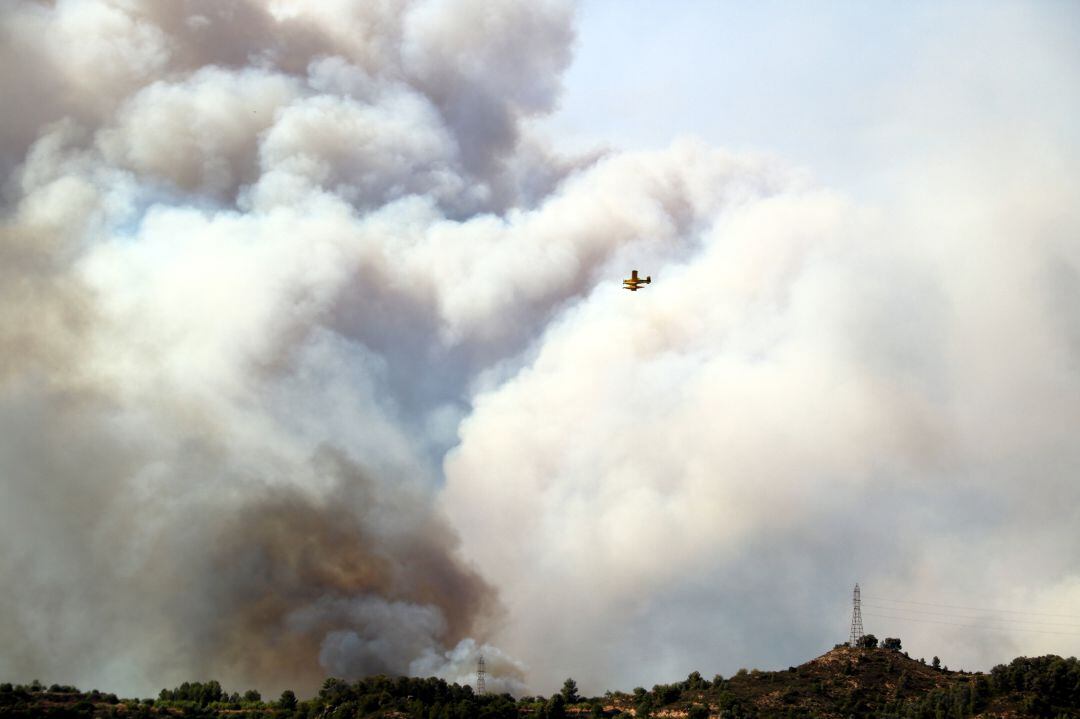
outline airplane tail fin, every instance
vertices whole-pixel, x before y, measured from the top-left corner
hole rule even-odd
[[[651,276],[647,276],[647,277],[645,281],[647,284],[651,283]]]

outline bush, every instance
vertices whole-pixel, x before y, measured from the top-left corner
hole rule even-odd
[[[666,705],[678,701],[681,695],[681,690],[679,686],[675,684],[661,685],[654,685],[652,691],[656,701],[660,706]]]
[[[213,680],[206,682],[185,682],[173,690],[162,689],[158,698],[162,701],[176,701],[191,702],[200,707],[205,707],[212,703],[224,701],[227,697],[219,682]],[[96,689],[91,695],[97,694]]]
[[[877,647],[878,641],[876,637],[872,634],[865,634],[857,640],[857,647],[862,648],[867,648],[872,649]]]
[[[688,676],[686,680],[683,684],[684,689],[691,691],[699,691],[705,689],[708,685],[701,675],[699,671],[693,671]]]

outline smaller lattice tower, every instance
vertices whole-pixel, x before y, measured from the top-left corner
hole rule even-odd
[[[486,674],[485,665],[485,660],[482,654],[478,658],[477,670],[476,691],[477,694],[486,694],[485,678]]]
[[[861,612],[860,586],[856,583],[854,588],[853,599],[853,611],[851,625],[849,644],[852,647],[856,647],[859,639],[863,636],[864,633]]]

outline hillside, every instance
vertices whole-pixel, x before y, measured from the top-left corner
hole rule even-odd
[[[708,683],[693,673],[686,681],[671,685],[657,685],[652,691],[613,695],[610,709],[627,713],[634,711],[668,717],[789,717],[840,718],[849,717],[909,717],[920,719],[943,717],[1080,717],[1080,661],[1052,656],[1015,659],[1009,666],[999,665],[989,674],[940,670],[892,649],[839,647],[802,665],[777,672],[743,671],[728,679],[718,677]]]
[[[797,667],[775,672],[740,670],[734,677],[706,680],[695,672],[682,682],[607,694],[593,699],[576,697],[576,685],[569,679],[562,692],[549,698],[474,694],[472,689],[433,678],[371,677],[352,683],[329,678],[317,696],[299,703],[290,691],[274,702],[264,702],[257,692],[227,694],[217,682],[187,683],[173,690],[163,690],[157,699],[122,699],[96,691],[80,692],[71,687],[0,684],[0,717],[182,717],[279,718],[414,717],[418,719],[562,719],[566,717],[609,717],[713,719],[789,718],[840,719],[856,717],[927,719],[1033,717],[1080,717],[1080,661],[1052,656],[1017,659],[986,674],[958,672],[935,668],[893,649],[840,647]]]

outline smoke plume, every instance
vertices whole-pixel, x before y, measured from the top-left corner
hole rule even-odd
[[[491,8],[485,3],[296,4],[215,2],[14,2],[4,4],[0,80],[10,98],[0,139],[0,162],[6,178],[0,248],[0,501],[5,552],[0,560],[0,673],[12,678],[43,677],[147,694],[170,682],[212,676],[230,685],[312,692],[327,674],[438,672],[457,680],[504,617],[495,591],[459,552],[457,535],[434,504],[440,458],[465,410],[464,377],[520,337],[508,330],[466,351],[460,331],[475,333],[484,318],[441,310],[440,278],[462,272],[422,239],[463,218],[501,211],[543,195],[574,167],[522,133],[522,118],[550,108],[572,36],[568,7],[558,2]],[[493,664],[493,688],[521,687],[522,669],[510,658]]]
[[[216,678],[229,687],[314,692],[325,675],[432,674],[467,683],[482,652],[495,690],[551,692],[569,675],[588,693],[738,668],[738,663],[786,667],[846,638],[846,592],[859,580],[867,593],[1056,612],[1080,598],[1076,427],[1080,421],[1080,256],[1074,138],[1055,121],[1080,105],[1066,69],[1075,45],[1049,43],[1027,66],[965,65],[944,45],[899,98],[882,140],[898,156],[889,203],[869,208],[774,160],[732,153],[684,137],[659,151],[560,154],[536,123],[555,107],[574,39],[573,9],[567,2],[198,0],[7,0],[0,23],[0,85],[8,102],[0,129],[0,543],[0,675],[147,694],[185,680]],[[991,639],[945,628],[956,665],[983,666],[1023,651],[1075,652],[1076,644],[1007,630]],[[1029,109],[1023,129],[990,116],[975,76]],[[940,628],[881,629],[866,618],[869,632],[902,635],[913,652],[940,653]],[[643,293],[622,293],[617,280],[634,266],[655,280]],[[978,25],[989,38],[1012,38],[1013,20],[1043,27],[1022,10],[1008,23]],[[1032,76],[1059,92],[1028,97]]]

